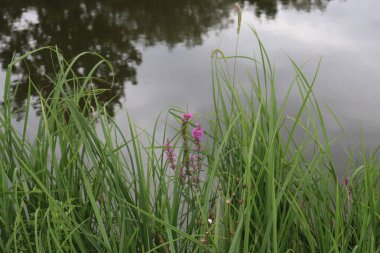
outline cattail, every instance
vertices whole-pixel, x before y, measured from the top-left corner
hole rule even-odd
[[[236,10],[238,14],[238,23],[237,32],[239,35],[241,25],[242,15],[242,10],[238,2],[236,2],[235,5]]]

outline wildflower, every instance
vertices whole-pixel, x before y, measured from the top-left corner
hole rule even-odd
[[[166,143],[164,146],[165,151],[171,168],[174,169],[176,168],[176,156],[174,152],[173,146],[168,139]]]
[[[343,185],[347,190],[348,194],[348,198],[350,198],[352,194],[352,188],[353,187],[349,186],[349,178],[347,177],[345,177],[343,181]]]
[[[193,116],[192,113],[185,113],[183,116],[182,121],[186,123],[187,122],[191,119],[192,119]]]
[[[188,123],[190,119],[194,116],[190,113],[185,113],[182,118],[181,134],[183,142],[183,148],[184,152],[183,153],[183,157],[184,165],[183,165],[185,169],[189,169],[189,155],[190,151],[188,141],[188,134],[187,136],[188,128]]]
[[[204,130],[199,123],[197,123],[195,128],[193,128],[192,132],[192,136],[194,140],[195,144],[199,145],[203,138]]]
[[[181,177],[184,178],[185,177],[187,172],[186,168],[183,168],[181,172]]]
[[[194,170],[196,170],[197,169],[197,165],[198,155],[194,154],[191,154],[189,158],[189,166]]]
[[[213,222],[213,220],[209,218],[208,221],[209,224],[212,224]]]
[[[348,185],[348,181],[349,183],[348,177],[345,177],[343,181],[343,184],[346,188]]]
[[[200,154],[201,148],[201,142],[203,138],[204,130],[199,123],[197,123],[195,128],[192,129],[192,135],[194,142],[197,147],[196,152],[197,150],[197,155],[194,155],[190,158],[192,158],[191,163],[194,170],[196,170],[194,169],[200,170],[202,166],[202,155]]]

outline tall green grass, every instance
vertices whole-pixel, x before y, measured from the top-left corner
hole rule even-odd
[[[42,48],[15,59],[8,67],[4,88],[4,104],[0,114],[0,252],[246,252],[380,252],[379,163],[376,152],[368,155],[363,147],[363,164],[359,166],[353,164],[348,168],[346,181],[338,179],[320,107],[313,91],[318,69],[313,77],[306,77],[299,66],[291,60],[295,77],[283,102],[276,98],[276,75],[269,57],[255,30],[251,28],[257,39],[259,51],[257,57],[226,56],[219,49],[212,53],[212,65],[214,111],[209,117],[206,139],[202,144],[203,169],[199,173],[200,181],[192,181],[188,175],[182,178],[180,168],[172,170],[166,156],[164,144],[169,140],[173,144],[178,166],[187,164],[190,153],[198,152],[191,140],[190,129],[195,121],[191,121],[184,127],[179,110],[171,110],[165,120],[157,119],[152,133],[141,131],[126,114],[130,128],[122,130],[107,113],[104,103],[97,100],[98,92],[91,84],[97,77],[93,76],[99,66],[106,65],[112,70],[111,63],[95,53],[83,53],[67,62],[56,48]],[[32,57],[38,50],[48,50],[58,63],[56,75],[48,77],[54,89],[48,97],[40,95],[41,116],[35,136],[27,136],[28,121],[30,110],[30,95],[26,104],[23,128],[16,128],[13,123],[12,94],[12,68],[26,57]],[[229,61],[250,60],[254,70],[248,74],[249,84],[240,84],[234,72],[229,71]],[[87,76],[77,76],[74,66],[82,56],[89,54],[99,58],[99,62]],[[296,116],[284,114],[291,89],[297,89],[303,101]],[[178,131],[169,137],[168,116],[178,120]],[[164,133],[158,133],[158,124],[165,124]],[[29,90],[35,89],[34,81],[29,79]],[[304,137],[296,141],[294,137],[296,132]]]

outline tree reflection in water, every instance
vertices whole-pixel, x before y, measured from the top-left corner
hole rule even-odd
[[[22,54],[37,47],[57,45],[67,59],[83,51],[95,51],[112,61],[114,69],[114,83],[112,87],[102,82],[94,82],[95,88],[108,89],[99,96],[99,101],[108,101],[112,99],[107,108],[108,112],[113,115],[115,106],[120,105],[120,101],[124,94],[124,85],[128,83],[137,84],[136,70],[142,60],[141,48],[163,44],[170,48],[174,47],[177,43],[182,43],[190,48],[196,45],[202,44],[202,36],[211,30],[226,28],[229,22],[228,16],[233,5],[234,1],[216,0],[167,0],[163,1],[151,0],[109,0],[105,1],[87,0],[70,1],[58,0],[54,1],[46,0],[0,0],[0,62],[4,68],[10,63],[15,54]],[[29,75],[38,89],[32,91],[32,96],[36,96],[38,90],[42,90],[46,97],[52,89],[47,79],[42,75],[54,76],[55,71],[49,55],[41,54],[29,58],[14,70],[15,76],[20,78],[13,83],[19,83],[13,106],[18,109],[23,108],[29,91],[25,81]],[[327,0],[280,0],[282,5],[309,10],[314,6],[323,8]],[[268,16],[275,17],[278,3],[276,0],[249,0],[256,5],[257,15],[264,13]],[[88,73],[99,58],[86,56],[76,64],[76,71],[80,74]],[[111,73],[107,68],[100,68],[97,74],[112,81]],[[35,103],[34,107],[38,110],[39,103]],[[23,115],[22,110],[18,110],[19,116]]]
[[[267,18],[274,19],[278,11],[280,5],[286,8],[292,8],[300,11],[304,11],[309,12],[316,9],[324,11],[327,5],[330,0],[249,0],[249,3],[255,5],[255,14],[259,17],[263,15]]]

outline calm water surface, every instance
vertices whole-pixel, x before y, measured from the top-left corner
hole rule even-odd
[[[208,113],[212,104],[211,95],[210,53],[213,49],[220,48],[227,53],[234,53],[236,42],[236,14],[233,1],[217,0],[143,0],[139,1],[123,0],[94,1],[90,0],[70,1],[28,0],[0,0],[0,95],[2,100],[4,70],[14,54],[20,54],[40,46],[57,45],[68,59],[81,51],[97,51],[112,61],[115,73],[115,85],[100,98],[104,100],[115,98],[108,108],[122,126],[127,127],[125,109],[129,111],[140,126],[149,128],[159,113],[164,112],[171,106],[186,108],[195,113]],[[360,128],[364,133],[368,147],[373,148],[380,143],[380,37],[380,0],[251,0],[243,3],[243,25],[240,35],[238,47],[239,54],[253,55],[255,40],[246,24],[252,24],[260,35],[275,64],[280,100],[294,76],[287,54],[301,64],[307,62],[305,72],[311,75],[322,58],[322,62],[315,89],[315,93],[321,104],[331,107],[343,124],[353,147],[359,147]],[[49,56],[42,54],[28,60],[28,65],[38,67],[32,75],[38,87],[48,93],[51,88],[47,87],[41,73],[54,73]],[[26,85],[20,85],[14,106],[19,111],[18,118],[22,119],[27,91]],[[98,59],[87,57],[78,62],[78,73],[87,73]],[[340,137],[339,127],[326,112],[328,130],[331,137]],[[28,73],[27,65],[20,65],[15,71],[15,81],[21,81]],[[290,99],[289,114],[293,113],[299,105],[299,98],[295,92]],[[35,128],[39,108],[38,101],[33,101],[34,113],[31,117],[30,129]],[[344,150],[339,141],[333,146],[336,156],[343,156]],[[242,61],[238,66],[241,70],[249,70],[251,66]],[[101,69],[99,74],[111,79],[106,69]]]

